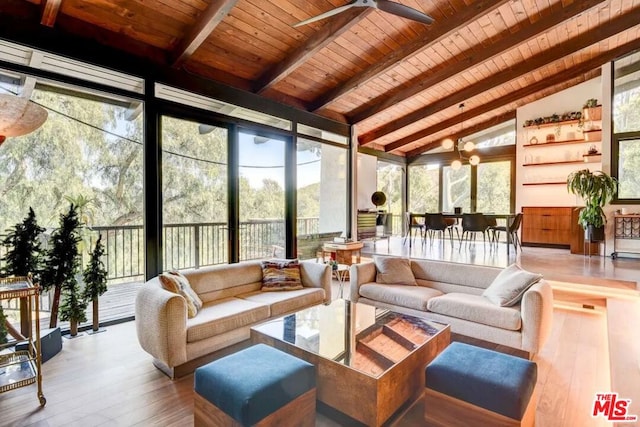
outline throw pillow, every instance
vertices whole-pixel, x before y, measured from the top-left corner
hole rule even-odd
[[[301,278],[299,263],[297,259],[291,260],[279,260],[275,259],[261,262],[263,277],[261,291],[283,291],[303,289]]]
[[[164,289],[183,296],[187,304],[188,318],[194,318],[203,305],[203,302],[192,288],[187,278],[176,270],[160,274],[159,279]]]
[[[481,294],[495,304],[503,307],[512,306],[518,303],[527,289],[537,282],[542,279],[542,275],[524,270],[516,264],[512,264],[501,271],[488,288]]]
[[[376,282],[384,284],[411,285],[417,286],[417,282],[411,269],[410,261],[408,258],[396,257],[390,257],[378,256],[373,258],[377,271]]]

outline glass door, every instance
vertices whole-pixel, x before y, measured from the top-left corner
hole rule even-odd
[[[164,270],[193,268],[228,262],[227,237],[227,137],[228,132],[226,128],[200,124],[167,116],[162,116],[162,154],[163,264]]]
[[[238,135],[238,191],[240,228],[239,233],[239,261],[274,257],[285,258],[285,152],[286,142],[285,138],[272,138],[240,131]]]

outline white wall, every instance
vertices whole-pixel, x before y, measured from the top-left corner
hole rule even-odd
[[[363,210],[376,209],[375,205],[371,201],[371,196],[377,189],[377,159],[375,156],[359,153],[358,152],[357,161],[357,202],[356,206],[358,210]]]

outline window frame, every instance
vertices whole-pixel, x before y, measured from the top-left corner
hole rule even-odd
[[[611,159],[611,176],[619,180],[619,168],[620,142],[628,140],[640,140],[640,131],[631,132],[617,133],[612,134],[611,147],[612,152]],[[633,204],[640,204],[640,197],[636,198],[619,198],[617,192],[611,204],[626,204],[624,205]]]

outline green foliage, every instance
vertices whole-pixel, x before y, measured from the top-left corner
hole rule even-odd
[[[60,215],[60,227],[54,230],[51,236],[50,247],[46,254],[45,266],[42,273],[42,286],[45,291],[53,287],[62,286],[67,282],[75,281],[74,277],[77,273],[80,266],[80,257],[78,251],[77,246],[81,239],[80,234],[80,230],[81,224],[78,217],[78,213],[75,205],[71,204],[68,213]]]
[[[65,292],[65,300],[69,306],[67,310],[75,313],[78,306],[76,293],[78,293],[76,277],[80,268],[80,256],[78,252],[78,244],[81,240],[80,231],[82,225],[79,220],[76,206],[71,204],[68,213],[60,215],[60,226],[52,232],[50,247],[46,253],[45,264],[41,277],[41,285],[44,290],[55,289],[51,312],[51,327],[56,327],[60,295]]]
[[[0,344],[4,344],[8,341],[7,337],[8,333],[5,323],[7,319],[4,313],[2,306],[0,306]]]
[[[60,319],[66,321],[75,321],[79,323],[87,321],[86,314],[87,302],[81,297],[81,293],[77,281],[74,276],[73,278],[66,281],[65,282],[63,289],[64,294],[63,301],[60,307]]]
[[[436,169],[429,169],[425,166],[409,166],[409,212],[438,212],[439,186],[439,171]]]
[[[27,217],[20,223],[16,224],[1,243],[8,248],[4,259],[5,265],[3,269],[3,274],[18,276],[26,276],[32,272],[36,281],[39,272],[42,255],[42,251],[38,237],[45,229],[37,224],[35,213],[30,206]]]
[[[582,170],[574,171],[568,176],[567,183],[567,188],[570,193],[580,196],[585,201],[585,207],[580,210],[578,221],[585,229],[589,225],[596,227],[602,227],[606,222],[606,216],[602,208],[610,202],[618,191],[618,183],[616,179],[601,171],[590,172],[587,168]]]
[[[598,99],[592,98],[591,98],[587,100],[583,106],[583,108],[593,108],[597,106],[598,105],[597,100]]]
[[[97,241],[87,266],[83,272],[84,289],[83,294],[83,299],[87,301],[96,299],[107,291],[107,271],[101,258],[104,254],[105,251],[104,246],[101,241],[102,235],[100,235]]]

